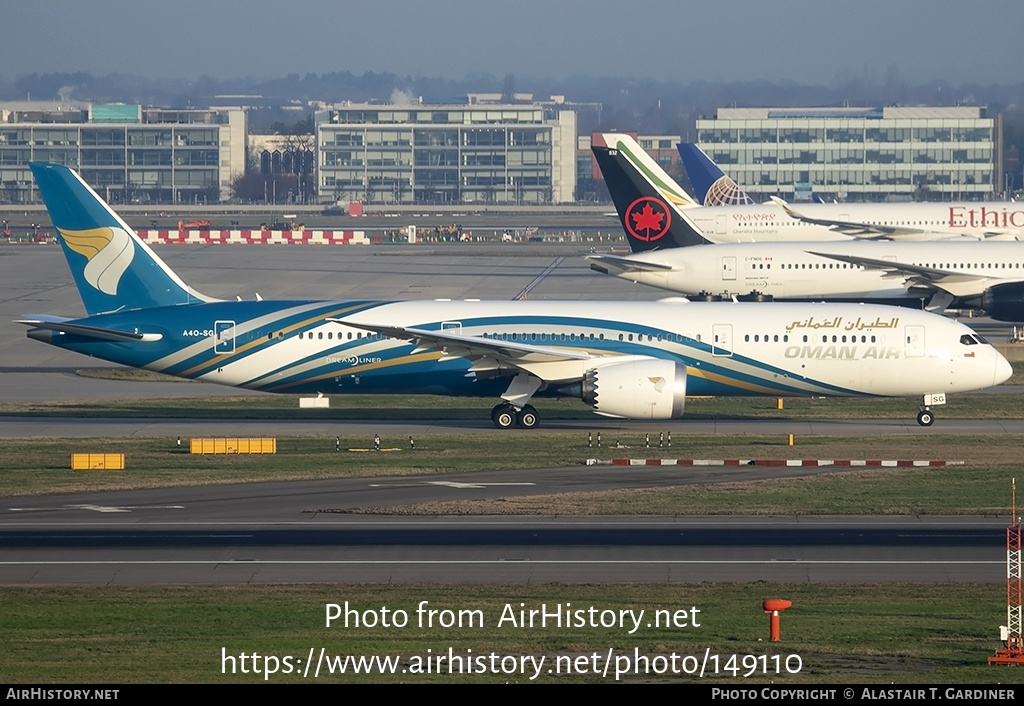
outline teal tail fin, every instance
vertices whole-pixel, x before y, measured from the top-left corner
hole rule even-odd
[[[185,284],[83,180],[77,172],[65,166],[43,163],[30,163],[31,168],[87,312],[91,315],[116,311],[183,305],[211,301]]]

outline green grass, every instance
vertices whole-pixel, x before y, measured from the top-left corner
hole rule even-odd
[[[1010,363],[1013,370],[1013,374],[1008,380],[1003,383],[1005,385],[1024,385],[1024,361],[1018,361]]]
[[[195,383],[198,381],[136,368],[119,367],[117,368],[88,368],[76,370],[76,374],[81,377],[92,379],[125,381],[144,382]]]
[[[335,451],[335,437],[281,437],[275,455],[190,455],[187,438],[179,450],[173,438],[62,439],[0,439],[0,496],[260,481],[444,473],[471,473],[475,471],[579,465],[589,458],[815,458],[947,459],[968,461],[966,466],[921,469],[907,468],[828,474],[809,478],[743,482],[744,468],[731,469],[735,482],[601,493],[582,492],[559,496],[520,498],[406,508],[402,512],[477,514],[915,514],[981,514],[1005,512],[1010,477],[1019,474],[1019,450],[1024,439],[1014,436],[935,436],[832,437],[798,436],[792,448],[783,436],[675,436],[672,447],[644,449],[643,434],[618,435],[630,449],[588,447],[586,432],[497,432],[425,436],[417,440],[415,450],[407,448],[407,439],[383,437],[382,446],[403,449],[393,453],[349,452],[349,448],[370,448],[371,438],[342,436],[342,452]],[[127,471],[70,471],[70,453],[125,453]],[[680,480],[692,471],[679,467]]]
[[[813,683],[980,684],[1017,681],[1018,674],[986,664],[986,659],[997,647],[998,625],[1005,620],[1005,589],[1001,584],[873,585],[754,584],[360,586],[354,585],[110,588],[3,588],[0,627],[5,642],[0,679],[10,683],[253,683],[265,680],[262,674],[222,674],[222,650],[237,657],[241,653],[306,658],[311,648],[332,655],[401,655],[404,669],[414,666],[413,656],[443,653],[545,656],[548,667],[557,659],[600,654],[661,656],[718,654],[721,668],[732,654],[799,656],[803,665],[799,674],[736,676],[721,673],[712,683],[774,684],[778,686]],[[527,610],[568,603],[576,609],[646,610],[642,628],[631,635],[617,628],[496,626],[507,604],[518,611],[522,602]],[[347,602],[359,611],[404,610],[410,615],[407,628],[325,626],[325,604]],[[435,682],[450,683],[529,681],[524,675],[328,675],[323,672],[319,683]],[[434,609],[481,610],[484,627],[418,627],[415,610],[422,600]],[[768,618],[761,610],[762,600],[779,597],[793,601],[793,607],[781,615],[782,643],[767,642]],[[652,610],[689,611],[696,606],[699,627],[645,627]],[[541,675],[539,682],[612,682],[614,669],[607,678],[588,673],[569,676]],[[698,682],[697,676],[627,676],[626,681]],[[296,683],[304,680],[296,674],[276,674],[270,683]]]
[[[736,471],[737,481],[598,492],[581,492],[557,495],[521,496],[471,501],[435,502],[397,508],[365,508],[360,512],[438,515],[583,515],[668,516],[743,515],[782,516],[843,515],[965,515],[1009,516],[1011,478],[1020,473],[1016,467],[995,468],[971,466],[966,468],[892,469],[825,474],[796,478],[749,481],[739,480],[742,470]]]

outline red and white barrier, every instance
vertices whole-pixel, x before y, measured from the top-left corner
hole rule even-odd
[[[363,231],[307,230],[140,230],[136,233],[148,244],[158,245],[177,244],[194,244],[198,245],[215,244],[301,244],[324,245],[365,245],[371,243]]]
[[[672,459],[613,459],[609,460],[587,459],[586,465],[668,466],[705,466],[730,467],[753,466],[802,467],[938,467],[958,465],[964,465],[964,461],[932,460],[887,460],[873,459],[863,460],[841,459]]]

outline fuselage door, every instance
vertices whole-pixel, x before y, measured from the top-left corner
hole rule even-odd
[[[235,351],[235,321],[219,320],[214,322],[214,352],[219,355],[230,354]]]
[[[735,256],[723,256],[721,259],[721,265],[722,281],[736,281],[736,274],[737,260]]]
[[[728,223],[727,219],[725,215],[719,215],[716,217],[715,228],[715,233],[718,235],[727,235]]]
[[[925,355],[925,327],[920,325],[909,325],[905,327],[905,354],[907,358],[922,357]]]
[[[712,352],[714,356],[723,357],[732,357],[732,347],[731,343],[732,337],[732,324],[713,324],[713,335]]]
[[[441,331],[453,334],[454,335],[462,335],[462,324],[458,321],[443,321],[441,324]]]

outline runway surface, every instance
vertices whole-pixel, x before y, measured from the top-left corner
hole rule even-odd
[[[901,581],[920,582],[997,581],[1005,576],[1005,518],[638,517],[434,517],[357,514],[359,508],[394,507],[430,501],[672,485],[807,474],[807,469],[671,469],[618,467],[545,469],[444,476],[330,480],[95,493],[6,500],[0,511],[0,583],[124,585],[158,583],[371,582],[576,582],[817,581],[840,582]]]
[[[468,476],[240,485],[8,499],[0,510],[0,584],[116,584],[377,581],[473,582],[478,581],[1000,581],[1005,577],[1004,518],[540,518],[422,518],[352,514],[353,509],[440,499],[668,485],[725,478],[650,469],[600,470],[581,468],[485,473]],[[375,247],[168,247],[156,249],[189,284],[212,296],[308,298],[512,298],[559,257],[567,257],[530,292],[533,299],[654,301],[670,294],[593,273],[579,257],[587,246],[455,246]],[[374,422],[222,420],[74,419],[7,417],[0,420],[0,436],[45,437],[339,434],[423,435],[492,428],[489,421]],[[10,402],[197,397],[245,392],[203,384],[133,383],[84,379],[72,372],[95,362],[26,339],[21,325],[0,326],[0,389]],[[921,429],[913,420],[683,421],[656,424],[602,419],[546,422],[543,430],[670,431],[674,434],[1018,434],[1024,432],[1024,420],[989,421],[943,420],[941,413],[934,427]],[[27,246],[0,248],[0,316],[8,322],[27,314],[80,315],[83,310],[58,247]]]

